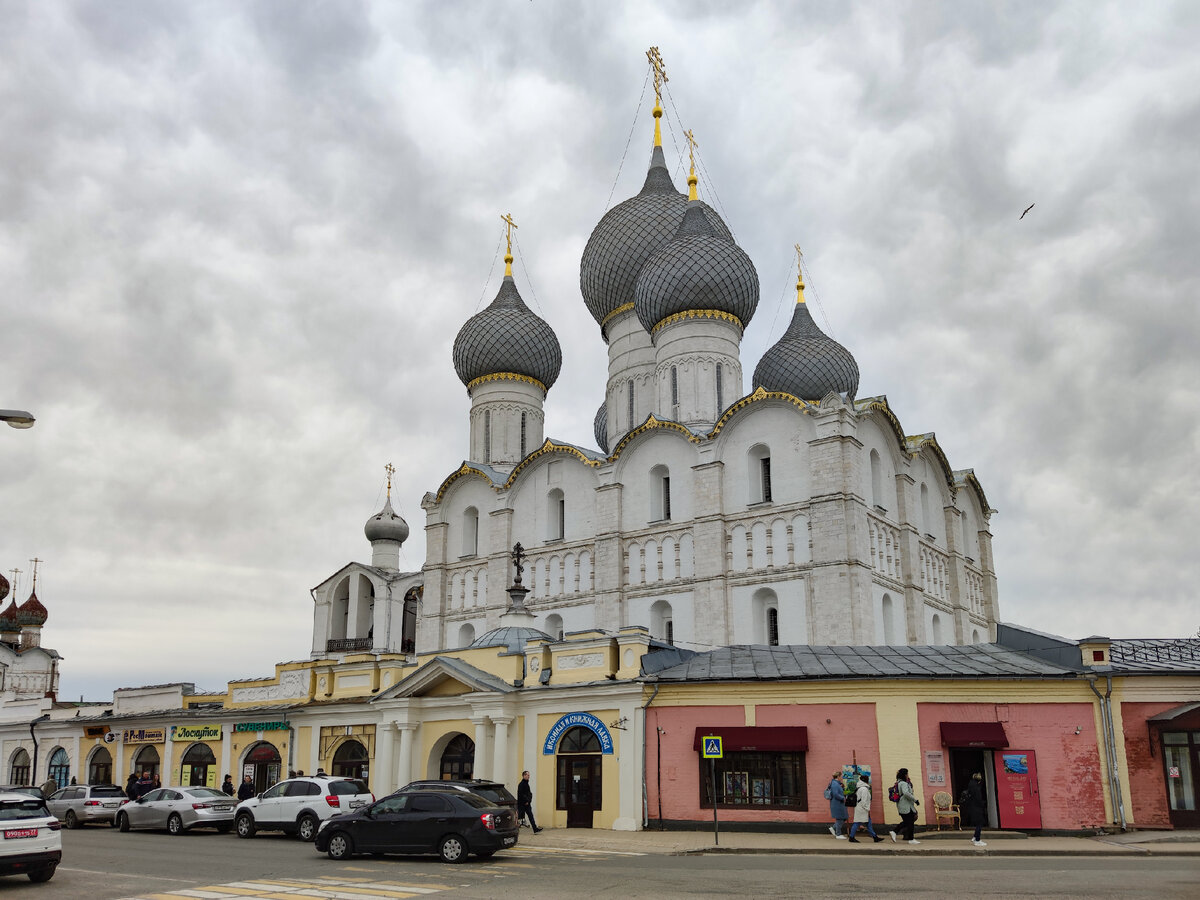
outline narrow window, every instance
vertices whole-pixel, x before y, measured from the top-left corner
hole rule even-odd
[[[526,413],[521,413],[520,428],[520,456],[522,460],[526,455]]]
[[[877,509],[886,511],[883,505],[883,491],[882,468],[880,456],[876,450],[872,449],[869,455],[871,480],[872,503]]]
[[[667,643],[673,646],[674,644],[673,624],[673,620],[668,618],[664,620],[664,629],[665,639]]]
[[[715,373],[716,395],[716,406],[718,417],[724,409],[723,398],[723,367],[721,363],[717,363]]]
[[[558,500],[558,537],[561,539],[565,538],[565,498],[561,494]]]
[[[768,644],[771,646],[778,646],[779,642],[778,625],[778,610],[774,607],[767,609],[767,630]]]
[[[670,478],[668,475],[663,477],[662,482],[662,497],[663,519],[671,519]]]
[[[547,540],[562,540],[565,536],[565,498],[562,489],[555,488],[549,492],[547,515],[548,522],[547,535]]]
[[[464,511],[463,522],[463,545],[462,552],[463,556],[472,556],[477,555],[478,545],[478,511],[473,506]]]
[[[671,400],[672,406],[677,406],[679,402],[678,395],[678,387],[677,368],[672,366],[670,371],[671,377]]]
[[[490,410],[484,412],[484,462],[490,462],[491,456],[491,431]]]
[[[633,378],[628,381],[628,427],[630,430],[634,427],[635,421],[635,384]]]
[[[761,471],[762,491],[763,502],[769,502],[772,500],[771,481],[770,457],[765,457],[760,460]]]

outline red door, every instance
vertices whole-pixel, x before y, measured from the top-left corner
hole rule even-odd
[[[996,785],[997,803],[1000,828],[1029,829],[1038,829],[1042,827],[1035,755],[1033,751],[1002,750],[995,753]]]

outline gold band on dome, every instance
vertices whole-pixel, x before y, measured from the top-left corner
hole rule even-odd
[[[689,319],[706,318],[729,322],[744,330],[744,326],[741,320],[732,314],[721,310],[699,309],[691,309],[669,315],[651,329],[651,335],[655,334],[661,329],[671,324]]]
[[[548,392],[546,386],[540,381],[529,376],[516,373],[506,372],[500,372],[486,375],[473,379],[465,385],[469,392],[475,387],[485,383],[496,381],[514,381],[531,384],[541,389],[544,394]]]
[[[635,303],[627,303],[619,306],[603,318],[600,323],[602,330],[612,319],[625,312],[634,309]]]

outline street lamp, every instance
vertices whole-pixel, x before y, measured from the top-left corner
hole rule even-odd
[[[33,415],[28,412],[21,410],[0,409],[0,421],[4,421],[11,427],[19,429],[27,429],[32,427],[36,421]]]

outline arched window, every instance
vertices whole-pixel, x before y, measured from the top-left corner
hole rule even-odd
[[[134,759],[134,771],[140,773],[148,773],[152,777],[159,774],[160,766],[160,758],[157,749],[153,746],[148,745],[139,750]]]
[[[775,591],[767,587],[756,589],[752,598],[752,610],[751,614],[752,630],[751,639],[754,644],[778,645],[779,637],[779,598]]]
[[[658,600],[651,606],[651,635],[656,639],[674,645],[673,614],[671,604],[664,600]]]
[[[749,482],[749,504],[772,502],[771,470],[771,463],[770,450],[766,445],[759,444],[754,446],[748,451],[747,466]]]
[[[920,489],[921,513],[922,516],[921,529],[925,534],[930,535],[933,533],[930,502],[928,485],[922,481]]]
[[[972,643],[981,643],[981,638],[980,633],[978,629],[972,629]]]
[[[476,556],[478,552],[478,538],[479,516],[478,510],[474,507],[469,507],[463,513],[463,539],[462,556]]]
[[[347,740],[338,747],[334,755],[332,764],[334,776],[363,779],[366,775],[369,760],[367,751],[363,744],[356,740]]]
[[[931,620],[932,640],[933,645],[939,645],[943,644],[943,637],[941,615],[934,613]]]
[[[65,748],[59,747],[52,752],[49,761],[49,778],[57,783],[59,788],[66,787],[70,781],[70,760]]]
[[[464,623],[459,630],[459,647],[468,647],[475,639],[475,630],[473,625],[469,623]]]
[[[473,740],[465,735],[459,734],[449,742],[441,756],[439,770],[439,776],[441,780],[464,780],[472,778],[475,749],[475,744]]]
[[[870,453],[871,484],[872,496],[872,503],[876,508],[884,509],[883,498],[883,489],[882,480],[883,480],[881,459],[877,451],[872,449]]]
[[[678,379],[676,366],[672,366],[670,370],[671,403],[673,407],[677,407],[679,402]]]
[[[663,465],[657,465],[650,471],[650,494],[651,502],[650,521],[662,521],[671,519],[670,480],[669,469]]]
[[[484,462],[491,462],[491,421],[490,410],[484,410]]]
[[[112,756],[106,747],[100,746],[93,753],[88,766],[88,784],[113,784],[112,771]]]
[[[767,609],[766,614],[766,622],[767,644],[770,646],[779,646],[779,632],[778,609],[773,606]]]
[[[562,489],[555,488],[548,493],[547,524],[547,540],[561,540],[565,538],[565,500]]]
[[[715,370],[716,402],[716,407],[718,418],[724,410],[723,397],[723,367],[721,363],[717,363]]]
[[[635,381],[631,378],[628,382],[627,396],[628,414],[628,426],[627,430],[633,430],[635,423]]]
[[[894,606],[892,598],[887,593],[883,597],[881,606],[883,633],[883,641],[885,645],[892,645],[896,643],[894,615]]]
[[[215,786],[215,771],[213,777],[213,784],[209,784],[209,770],[216,765],[215,755],[207,744],[197,743],[190,746],[184,754],[182,760],[182,775],[187,786]]]
[[[557,641],[563,641],[564,629],[562,617],[556,614],[547,615],[544,631]]]
[[[31,784],[30,763],[30,757],[28,753],[24,748],[19,748],[13,756],[10,771],[10,782],[17,785],[24,785]]]
[[[415,653],[415,647],[417,608],[421,594],[423,588],[417,587],[409,590],[404,597],[401,648],[402,653]]]
[[[527,414],[522,411],[520,422],[520,455],[521,459],[524,459],[526,455],[527,419]]]

